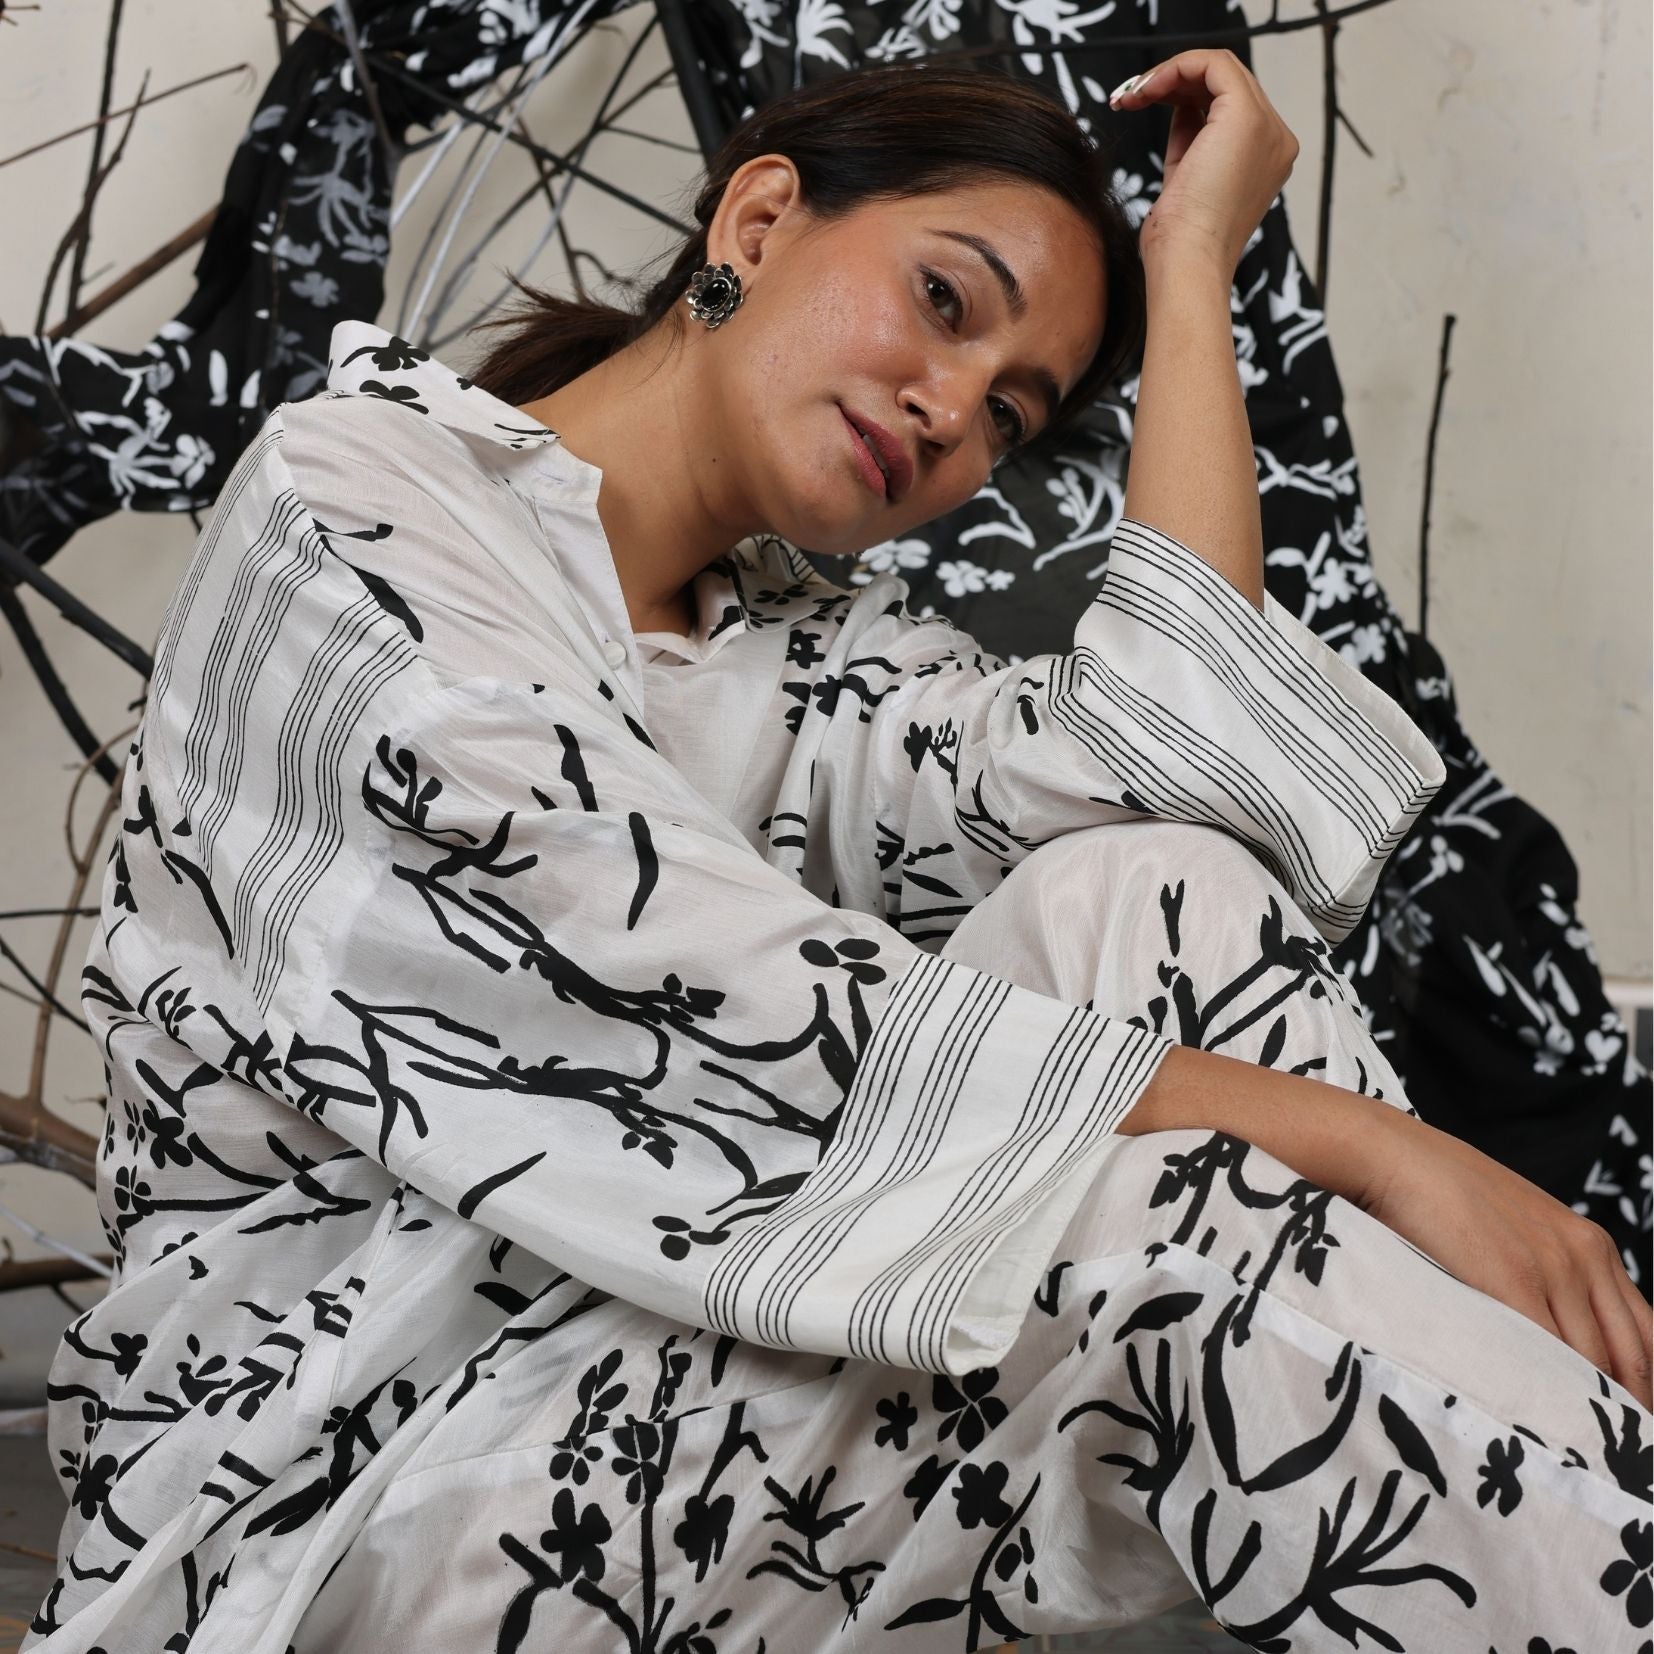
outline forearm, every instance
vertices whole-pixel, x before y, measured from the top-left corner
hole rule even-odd
[[[1196,551],[1260,609],[1263,605],[1263,541],[1255,459],[1230,327],[1230,283],[1214,263],[1185,259],[1145,268],[1148,308],[1147,335],[1129,458],[1124,515],[1158,529]]]
[[[1316,1185],[1362,1204],[1374,1170],[1396,1153],[1403,1134],[1418,1127],[1418,1121],[1390,1103],[1304,1076],[1288,1074],[1222,1055],[1179,1045],[1167,1050],[1145,1090],[1117,1128],[1122,1135],[1181,1129],[1223,1131],[1253,1144]]]

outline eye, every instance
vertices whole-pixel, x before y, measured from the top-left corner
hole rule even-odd
[[[956,325],[962,314],[961,301],[955,288],[945,278],[926,268],[924,274],[926,290],[933,307],[951,327]],[[952,306],[954,312],[951,317],[948,313],[946,306]]]
[[[996,427],[1009,445],[1014,446],[1020,443],[1026,435],[1026,423],[1015,406],[999,397],[989,398],[994,415]]]
[[[994,424],[1008,447],[1014,448],[1027,434],[1027,421],[1002,397],[989,397],[989,403],[994,411]],[[937,276],[935,270],[925,270],[925,292],[930,294],[931,308],[946,321],[945,305],[950,304],[959,310],[959,294],[946,276]],[[947,324],[952,327],[959,323],[957,318]],[[941,298],[936,297],[936,289],[941,289]]]

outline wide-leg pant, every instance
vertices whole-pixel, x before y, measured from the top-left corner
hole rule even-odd
[[[967,1650],[1035,1634],[1124,1625],[1197,1594],[1239,1640],[1266,1651],[1377,1648],[1428,1654],[1630,1654],[1651,1648],[1650,1416],[1622,1388],[1528,1319],[1464,1284],[1376,1220],[1248,1144],[1214,1131],[1120,1136],[1063,1237],[1007,1360],[961,1380],[744,1344],[610,1300],[580,1320],[591,1358],[535,1387],[535,1350],[525,1351],[471,1416],[458,1407],[389,1485],[299,1625],[298,1654],[400,1648],[714,1653]],[[1166,1029],[1179,1040],[1407,1103],[1324,945],[1280,886],[1242,847],[1212,830],[1149,821],[1076,833],[1039,848],[969,915],[944,952],[1025,986]]]

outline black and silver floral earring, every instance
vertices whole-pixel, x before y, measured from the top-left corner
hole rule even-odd
[[[709,263],[691,278],[686,301],[691,312],[711,330],[726,322],[743,300],[741,279],[728,262],[715,266]]]

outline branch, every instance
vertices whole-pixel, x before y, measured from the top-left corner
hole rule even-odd
[[[94,129],[92,150],[84,196],[82,231],[75,248],[68,281],[66,305],[71,312],[77,307],[91,235],[92,205],[103,181],[100,173],[106,124],[111,104],[117,45],[124,0],[111,0],[111,11],[105,50],[104,72],[100,96],[98,121]]]
[[[1326,0],[1315,0],[1315,10],[1323,22],[1323,146],[1321,160],[1321,183],[1318,220],[1317,265],[1314,279],[1323,316],[1327,307],[1327,286],[1330,264],[1330,229],[1338,115],[1335,43],[1338,24],[1329,18]]]
[[[89,238],[91,217],[98,193],[122,158],[135,123],[137,113],[146,100],[148,74],[146,70],[135,102],[109,161],[90,180],[81,204],[50,261],[39,304],[35,326],[36,335],[45,331],[53,287],[63,260],[73,248],[84,245]],[[101,140],[103,122],[95,123]],[[71,309],[75,300],[71,294],[70,303]]]
[[[59,1257],[0,1263],[0,1292],[63,1284],[103,1278],[83,1263],[69,1258]],[[108,1268],[114,1263],[109,1254],[94,1254],[92,1259]]]
[[[94,1187],[99,1138],[75,1126],[30,1099],[0,1092],[0,1149],[18,1161],[69,1174],[85,1186]]]
[[[0,159],[0,168],[32,155],[136,110],[139,102],[125,108],[113,111],[101,120],[84,123],[48,139]],[[250,65],[242,63],[179,84],[151,97],[142,98],[138,101],[146,106],[151,106],[169,97],[230,74],[251,73]]]
[[[30,557],[0,538],[0,588],[6,578],[28,584],[47,598],[65,619],[82,628],[146,679],[152,675],[154,664],[149,654],[103,619],[92,609],[49,576]]]
[[[0,585],[0,611],[11,625],[26,659],[33,669],[49,702],[82,754],[89,758],[98,751],[99,743],[77,708],[14,590]],[[113,780],[117,772],[112,762],[106,756],[99,765],[106,779]]]
[[[1429,534],[1432,508],[1437,442],[1449,368],[1450,344],[1456,317],[1449,312],[1444,318],[1439,355],[1437,380],[1428,435],[1420,529],[1419,572],[1419,605],[1418,634],[1427,638],[1429,587]]]
[[[74,334],[86,323],[112,306],[122,298],[204,239],[216,217],[218,209],[215,205],[176,236],[70,312],[65,318],[47,330],[44,336],[53,340]]]

